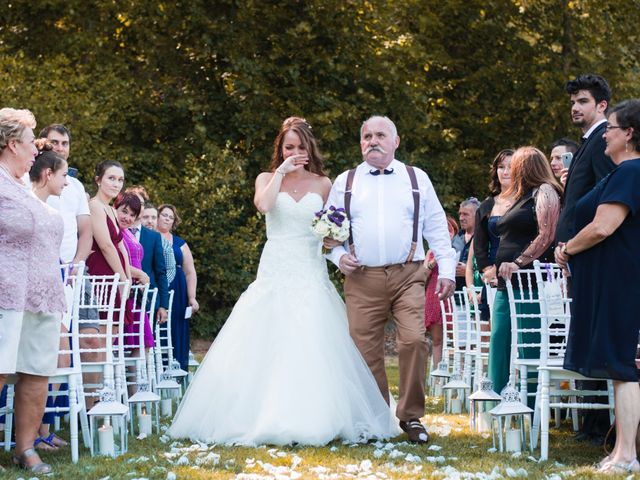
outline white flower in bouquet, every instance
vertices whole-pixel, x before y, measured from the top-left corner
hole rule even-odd
[[[346,215],[344,208],[338,208],[331,206],[327,209],[316,212],[312,224],[312,230],[318,237],[322,239],[326,237],[342,242],[346,241],[349,237],[349,230],[350,222]]]

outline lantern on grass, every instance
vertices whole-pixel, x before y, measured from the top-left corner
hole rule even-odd
[[[449,369],[446,360],[441,360],[438,364],[437,368],[430,373],[429,382],[429,387],[430,393],[434,396],[438,397],[442,395],[442,388],[444,384],[450,377]]]
[[[126,453],[128,448],[127,441],[128,434],[127,429],[127,416],[129,412],[128,408],[124,405],[116,400],[116,394],[114,389],[109,387],[104,387],[100,392],[100,402],[95,405],[92,409],[88,411],[90,432],[92,440],[91,445],[91,455],[94,456],[98,455],[116,457]]]
[[[186,386],[187,378],[189,373],[181,368],[180,363],[174,359],[171,363],[169,367],[166,371],[170,373],[173,378],[181,384],[181,387]],[[178,399],[182,394],[182,388],[179,392]]]
[[[480,388],[469,396],[470,406],[470,425],[472,430],[479,432],[486,432],[491,430],[491,415],[489,412],[490,405],[492,407],[495,402],[500,402],[503,398],[493,390],[493,382],[485,377],[480,380]]]
[[[501,402],[494,408],[490,412],[492,419],[492,425],[493,445],[496,449],[496,437],[498,437],[498,445],[499,451],[516,452],[521,452],[524,445],[526,447],[527,435],[529,439],[529,450],[532,450],[532,436],[531,427],[533,410],[526,405],[520,402],[520,394],[508,383],[501,393]],[[524,434],[528,431],[528,435]]]
[[[444,413],[461,414],[465,406],[466,391],[470,390],[470,386],[462,380],[461,374],[456,371],[450,376],[450,381],[445,384],[442,388],[444,392]]]
[[[188,368],[189,373],[187,377],[188,384],[192,381],[193,377],[193,375],[197,370],[200,364],[196,359],[194,355],[191,351],[189,351]]]
[[[167,370],[162,374],[161,381],[156,384],[156,389],[160,396],[160,407],[162,417],[172,416],[172,402],[174,398],[179,398],[181,389],[180,385],[175,381],[173,375]]]
[[[137,425],[138,435],[142,434],[151,435],[153,422],[154,412],[155,410],[155,419],[156,429],[159,434],[160,428],[159,414],[161,397],[150,390],[149,383],[146,379],[141,379],[137,384],[137,392],[129,398],[130,417],[130,423],[131,431],[135,434],[136,430],[135,425]]]

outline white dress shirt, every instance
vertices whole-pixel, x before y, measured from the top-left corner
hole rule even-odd
[[[373,267],[405,263],[410,251],[413,231],[413,217],[414,203],[410,178],[404,164],[394,159],[386,169],[393,169],[393,173],[386,175],[373,175],[369,172],[376,169],[365,162],[358,166],[353,180],[350,213],[350,218],[356,257],[361,265]],[[414,166],[420,192],[419,235],[426,239],[438,262],[440,277],[455,281],[456,251],[452,248],[444,211],[438,199],[430,180],[425,172]],[[348,171],[338,176],[331,190],[326,206],[344,207],[344,196]],[[333,249],[329,256],[330,260],[338,266],[341,257],[349,252],[347,243]],[[418,239],[413,261],[423,261],[425,257],[424,243]]]
[[[47,204],[59,211],[63,219],[64,225],[64,232],[62,242],[60,248],[60,257],[63,263],[71,262],[75,257],[78,244],[78,228],[77,217],[83,215],[90,215],[89,207],[84,187],[80,181],[73,177],[67,176],[67,185],[62,191],[60,197],[52,195],[48,197]]]

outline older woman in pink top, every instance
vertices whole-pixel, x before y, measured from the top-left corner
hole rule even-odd
[[[7,374],[18,373],[15,403],[16,453],[14,463],[37,474],[50,473],[51,466],[42,462],[34,447],[46,400],[48,376],[55,372],[58,360],[60,323],[65,304],[58,254],[63,232],[63,221],[59,214],[38,198],[20,180],[30,170],[37,152],[33,130],[37,124],[31,111],[2,108],[0,112],[0,226],[0,388],[5,384]]]

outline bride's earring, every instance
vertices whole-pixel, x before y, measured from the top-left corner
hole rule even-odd
[[[628,153],[628,141],[626,141],[625,144],[625,153]]]

